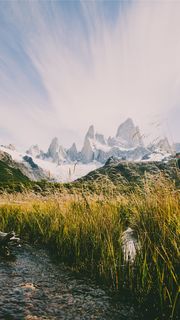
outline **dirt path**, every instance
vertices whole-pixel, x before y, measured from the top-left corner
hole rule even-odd
[[[127,305],[115,305],[103,290],[85,280],[76,279],[73,274],[61,265],[57,265],[53,263],[44,250],[35,249],[27,246],[16,250],[14,258],[5,259],[0,257],[0,319],[4,320],[8,320],[12,319],[17,320],[25,319],[30,320],[46,319],[50,320],[55,319],[80,320],[98,319],[99,320],[132,320],[136,319],[133,308]]]

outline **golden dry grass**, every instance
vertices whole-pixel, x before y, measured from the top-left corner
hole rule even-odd
[[[5,231],[14,230],[20,235],[22,239],[34,243],[45,245],[62,261],[77,271],[85,272],[103,283],[108,287],[122,295],[126,292],[131,293],[142,306],[150,305],[157,319],[161,319],[162,315],[165,314],[165,319],[174,319],[177,315],[179,285],[178,281],[180,233],[180,196],[174,185],[162,178],[158,180],[149,179],[144,182],[144,186],[126,195],[117,195],[113,193],[94,195],[87,193],[74,192],[71,196],[67,191],[44,197],[30,193],[2,195],[0,201],[0,229]],[[135,230],[141,244],[141,248],[133,265],[124,265],[121,244],[121,234],[128,226]]]

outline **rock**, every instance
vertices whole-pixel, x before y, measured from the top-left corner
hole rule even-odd
[[[129,227],[123,232],[121,239],[122,243],[123,256],[125,263],[129,263],[128,262],[132,263],[136,260],[135,259],[137,252],[140,248],[140,243],[139,243],[134,231],[134,230]]]
[[[21,285],[21,288],[25,289],[29,289],[34,291],[35,289],[36,291],[36,286],[32,283],[25,283]]]
[[[8,246],[10,244],[19,244],[20,240],[21,239],[16,236],[14,231],[8,232],[10,233],[5,233],[0,231],[0,246]]]
[[[28,156],[24,156],[23,159],[24,161],[28,163],[31,167],[33,169],[38,169],[38,165],[34,162],[32,158]]]

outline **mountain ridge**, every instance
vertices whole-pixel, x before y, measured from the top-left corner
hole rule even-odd
[[[134,162],[141,161],[145,162],[150,161],[166,161],[174,156],[175,153],[167,138],[163,138],[146,146],[139,128],[134,123],[132,119],[128,118],[126,121],[119,125],[115,136],[106,138],[104,135],[96,131],[93,125],[90,126],[85,136],[83,145],[80,151],[78,150],[74,142],[69,149],[65,149],[59,142],[57,137],[53,138],[46,153],[40,149],[38,145],[32,145],[26,152],[18,152],[15,147],[11,144],[8,146],[0,146],[0,151],[9,153],[20,168],[22,172],[32,180],[38,181],[44,179],[51,181],[69,182],[77,179],[85,175],[89,172],[102,166],[109,160],[107,159],[115,158],[121,161],[125,161],[129,162],[136,161]],[[178,148],[180,144],[176,143],[175,147]]]
[[[57,137],[53,138],[51,142],[47,152],[43,152],[37,145],[31,146],[27,151],[27,153],[40,159],[47,160],[51,161],[59,165],[63,163],[80,162],[86,164],[96,161],[102,164],[106,162],[108,158],[112,156],[116,157],[120,159],[126,159],[132,161],[136,160],[140,160],[144,157],[148,157],[152,152],[159,150],[160,153],[165,152],[163,153],[171,154],[172,152],[171,147],[166,137],[159,140],[156,144],[145,146],[142,135],[138,126],[136,126],[131,118],[127,118],[124,122],[119,125],[115,136],[111,137],[105,138],[103,134],[96,132],[94,126],[91,124],[85,136],[84,141],[82,148],[78,151],[75,143],[68,149],[64,148],[59,142]]]

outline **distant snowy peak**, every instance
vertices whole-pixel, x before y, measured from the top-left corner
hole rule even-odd
[[[124,121],[124,122],[120,124],[117,130],[116,137],[121,137],[125,139],[129,139],[129,136],[131,132],[135,129],[135,126],[132,119],[130,118],[129,118]]]
[[[46,154],[44,154],[45,159],[46,158],[50,158],[52,161],[53,162],[59,164],[65,162],[67,158],[67,154],[63,146],[59,145],[59,142],[57,137],[54,137],[50,145]]]
[[[85,140],[89,138],[90,139],[94,139],[95,137],[95,132],[94,127],[95,126],[91,125],[88,130],[85,137]]]
[[[95,133],[94,126],[90,126],[84,140],[84,144],[80,154],[81,161],[84,163],[88,163],[93,161],[94,160],[101,162],[100,159],[101,158],[100,156],[103,152],[105,153],[109,152],[109,148],[110,149],[107,144],[107,142],[104,137],[103,134],[97,133]],[[104,162],[103,158],[102,161],[103,162]]]
[[[48,149],[47,156],[47,157],[51,157],[53,159],[55,158],[59,150],[59,142],[57,137],[53,138],[51,143]]]
[[[68,158],[72,161],[76,161],[78,158],[78,152],[76,146],[76,145],[74,142],[71,147],[67,150],[67,154]]]
[[[39,157],[43,152],[40,150],[38,145],[36,144],[37,145],[33,145],[25,152],[28,154],[34,157]]]
[[[162,151],[166,151],[167,153],[171,153],[173,152],[172,148],[173,149],[170,144],[167,138],[166,137],[164,138],[159,140],[157,144],[157,147]]]
[[[127,119],[124,123],[120,125],[117,131],[116,137],[109,137],[107,141],[102,134],[96,133],[93,126],[90,126],[84,140],[84,144],[81,153],[81,161],[84,163],[88,163],[94,160],[104,164],[108,158],[112,156],[129,160],[138,160],[142,158],[148,151],[144,146],[138,127],[136,127],[131,119]]]
[[[103,145],[106,145],[107,143],[107,141],[105,139],[103,134],[97,133],[96,132],[95,137],[96,141]]]
[[[10,145],[1,145],[1,147],[2,147],[9,150],[14,151],[16,150],[16,147],[12,144],[8,144]]]
[[[159,139],[158,141],[150,143],[148,146],[149,151],[152,152],[166,153],[167,155],[167,153],[171,154],[175,154],[175,151],[173,146],[171,146],[167,138],[167,137],[162,138],[164,139]]]
[[[133,120],[130,118],[129,118],[119,126],[117,131],[116,138],[114,140],[118,145],[126,148],[141,147],[144,145],[143,140],[138,127],[134,125]],[[111,141],[110,142],[111,144]]]

